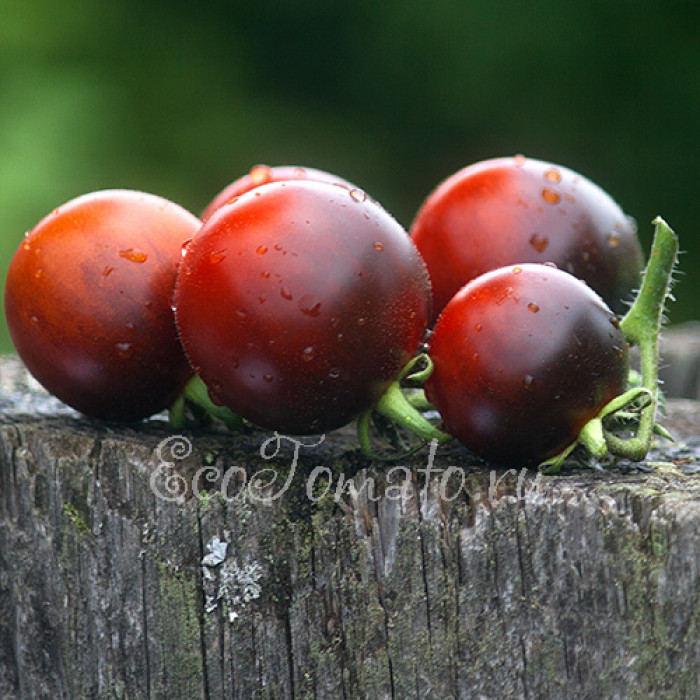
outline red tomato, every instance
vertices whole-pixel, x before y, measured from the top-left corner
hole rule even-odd
[[[533,159],[518,156],[484,161],[464,168],[439,185],[429,196],[418,212],[411,228],[411,235],[428,266],[433,286],[434,318],[463,284],[492,269],[522,262],[555,263],[558,267],[584,280],[618,313],[622,313],[633,289],[638,287],[643,266],[643,254],[636,232],[636,225],[605,191],[589,180],[567,168]]]
[[[216,209],[248,191],[263,184],[292,180],[307,180],[326,182],[343,186],[349,189],[354,189],[354,185],[333,174],[313,168],[296,166],[276,166],[272,167],[260,164],[255,166],[245,175],[237,179],[219,192],[202,213],[202,220],[206,221]]]
[[[178,339],[170,302],[184,242],[195,234],[202,224],[197,217],[171,202],[154,195],[126,190],[105,190],[77,197],[47,215],[27,235],[10,262],[5,291],[5,307],[10,333],[18,353],[32,374],[48,391],[87,416],[126,421],[141,419],[167,407],[178,396],[191,371]]]
[[[215,212],[187,248],[176,286],[176,316],[186,353],[215,400],[258,426],[295,434],[317,433],[342,426],[366,409],[371,408],[423,341],[431,296],[426,268],[406,232],[386,211],[360,191],[326,183],[296,180],[262,185]]]
[[[625,390],[628,370],[627,345],[615,315],[586,284],[567,273],[547,265],[525,264],[488,272],[464,286],[445,307],[431,335],[429,353],[435,367],[425,386],[426,395],[442,416],[446,431],[484,459],[506,465],[532,466],[558,454],[575,441],[585,423],[597,415],[602,407]]]

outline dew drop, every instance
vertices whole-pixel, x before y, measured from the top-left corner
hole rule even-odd
[[[518,266],[517,266],[512,269],[513,274],[521,274],[522,272],[522,268]]]
[[[530,302],[527,307],[531,312],[535,313],[539,311],[540,307],[534,302]]]
[[[242,320],[246,318],[247,317],[247,313],[244,309],[239,309],[235,311],[236,316],[240,319]]]
[[[103,276],[107,277],[108,276],[113,272],[114,268],[114,267],[109,265],[104,267],[102,272]]]
[[[481,323],[477,323],[474,328],[476,332],[480,332],[483,330],[483,326]]]
[[[618,346],[613,346],[613,349],[619,359],[623,359],[624,357],[624,353],[623,349]]]
[[[268,279],[270,277],[270,273],[269,271],[265,271],[261,273],[261,277],[264,279]]]
[[[321,302],[317,301],[311,294],[304,294],[299,301],[299,309],[305,314],[311,317],[317,317],[321,311]]]
[[[24,241],[23,244],[23,249],[28,251],[31,250],[31,245],[29,241]],[[28,233],[24,235],[28,235]]]
[[[521,167],[525,164],[526,160],[525,156],[521,154],[516,154],[513,159],[517,167]]]
[[[537,252],[542,253],[547,247],[549,242],[547,237],[543,236],[536,232],[531,235],[529,239],[529,243]]]
[[[588,263],[590,260],[590,254],[588,251],[584,251],[582,254],[582,259],[584,263]]]
[[[359,203],[366,201],[367,197],[366,193],[362,190],[358,188],[354,188],[348,191],[351,198],[355,201]]]
[[[344,336],[343,333],[338,333],[336,337],[338,342],[342,342],[344,340]]]
[[[213,265],[217,264],[223,261],[225,258],[226,249],[222,249],[220,250],[211,252],[209,256],[209,262]]]
[[[551,204],[556,204],[561,200],[561,196],[553,189],[549,187],[544,187],[541,192],[542,199]]]
[[[312,361],[315,356],[315,351],[312,346],[308,346],[302,350],[301,357],[303,361],[308,362]]]
[[[256,249],[256,253],[261,255],[265,254],[268,250],[267,246],[260,244]]]
[[[132,347],[132,343],[128,342],[120,342],[115,344],[115,348],[121,353],[125,353],[129,351]]]
[[[280,293],[283,298],[288,300],[292,300],[293,299],[293,295],[292,294],[287,287],[283,286],[282,286],[280,290]]]
[[[333,369],[329,370],[328,377],[330,379],[339,379],[341,375],[342,374],[340,369],[336,368],[331,368]]]
[[[253,167],[249,172],[249,176],[253,185],[258,186],[271,181],[272,177],[272,172],[269,166],[260,164]]]
[[[181,254],[183,258],[185,257],[187,253],[188,247],[192,239],[190,238],[186,240],[182,243],[181,250]]]
[[[378,241],[374,243],[374,248],[379,251],[383,251],[384,249],[384,244]]]
[[[534,378],[532,375],[526,374],[523,379],[523,386],[527,388],[531,386],[534,380]]]
[[[132,262],[139,263],[144,263],[147,259],[147,254],[139,249],[133,248],[127,248],[129,249],[120,250],[119,253],[120,257],[127,259]]]
[[[273,376],[270,374],[264,374],[263,377],[263,381],[265,381],[267,383],[271,383],[273,380]]]
[[[295,178],[302,179],[303,179],[307,178],[307,174],[306,170],[302,167],[295,167],[294,170],[294,174]]]
[[[39,322],[39,318],[35,315],[32,315],[30,319],[32,323],[38,324],[37,323]]]
[[[557,183],[561,182],[562,177],[560,171],[554,167],[548,169],[544,172],[544,176],[549,182]]]
[[[129,321],[125,323],[125,327],[130,330],[133,330],[135,326],[135,325],[133,322]]]
[[[358,326],[362,326],[366,324],[366,318],[361,316],[361,317],[358,318],[357,323]]]
[[[610,233],[607,238],[607,242],[610,247],[616,247],[618,246],[620,242],[620,238],[618,234],[614,233]]]
[[[37,269],[34,274],[34,276],[37,280],[38,279],[42,276],[43,272],[43,270],[41,269]]]

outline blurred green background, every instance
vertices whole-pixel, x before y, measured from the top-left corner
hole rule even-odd
[[[394,0],[199,3],[169,1],[0,0],[0,271],[3,281],[9,260],[27,230],[52,209],[78,194],[108,187],[129,187],[163,195],[198,213],[222,187],[257,163],[307,165],[329,170],[358,184],[380,201],[407,228],[428,191],[455,170],[482,158],[520,153],[572,167],[604,187],[638,222],[644,248],[650,246],[653,217],[660,213],[679,234],[684,252],[671,322],[698,318],[700,239],[695,233],[700,157],[700,2],[610,0],[606,2]],[[11,350],[4,317],[0,321],[0,351]]]

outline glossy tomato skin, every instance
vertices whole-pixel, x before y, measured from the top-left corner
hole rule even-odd
[[[18,354],[36,379],[50,392],[86,416],[119,421],[137,421],[171,405],[192,372],[179,342],[171,308],[173,291],[183,243],[197,232],[202,222],[179,206],[155,195],[128,190],[104,190],[77,197],[50,213],[28,233],[10,263],[5,290],[5,309],[10,333]]]
[[[260,164],[255,166],[247,173],[236,179],[217,194],[204,210],[201,216],[202,221],[206,221],[216,209],[243,194],[263,184],[293,180],[307,180],[325,182],[342,186],[349,190],[356,187],[352,183],[331,173],[319,169],[301,166],[271,166]]]
[[[436,188],[421,206],[410,229],[411,235],[427,264],[433,285],[433,309],[435,318],[462,285],[487,271],[510,264],[525,262],[541,263],[552,262],[560,268],[586,281],[616,313],[623,313],[634,289],[638,287],[644,262],[634,220],[626,215],[616,202],[596,184],[568,168],[535,159],[517,156],[513,158],[496,158],[471,165],[455,173]]]
[[[405,230],[383,209],[359,190],[309,180],[264,184],[216,211],[188,246],[176,287],[176,316],[183,344],[194,368],[208,386],[213,398],[258,426],[292,434],[314,434],[340,427],[374,404],[423,341],[431,296],[426,268]]]
[[[431,336],[429,351],[435,367],[425,386],[426,395],[443,417],[445,429],[476,454],[489,461],[510,466],[533,466],[561,452],[576,439],[584,424],[597,415],[602,407],[625,390],[628,370],[627,345],[615,315],[586,284],[567,273],[547,265],[526,264],[493,270],[466,284],[444,309]]]

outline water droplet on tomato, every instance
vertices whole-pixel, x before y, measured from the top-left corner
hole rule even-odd
[[[357,323],[358,326],[362,326],[365,325],[366,321],[366,318],[361,316],[361,317],[358,318]]]
[[[528,374],[524,376],[523,381],[523,385],[525,388],[529,388],[532,384],[534,380],[534,376]]]
[[[613,346],[613,349],[619,359],[623,359],[624,357],[624,353],[623,349],[618,346]]]
[[[561,182],[562,176],[558,169],[553,167],[548,169],[544,172],[544,176],[549,182],[557,183]]]
[[[302,167],[295,167],[294,170],[294,174],[295,178],[302,179],[306,178],[307,174],[306,170]]]
[[[561,196],[553,189],[549,187],[544,187],[541,192],[542,199],[551,204],[556,204],[561,200]]]
[[[261,164],[253,167],[248,173],[252,183],[256,186],[259,186],[272,180],[272,172],[270,167]]]
[[[351,198],[355,201],[359,203],[366,201],[367,197],[366,193],[362,190],[358,188],[354,188],[348,191]]]
[[[582,254],[582,258],[584,263],[588,263],[590,259],[590,254],[588,251],[584,251]]]
[[[36,270],[34,274],[34,277],[38,279],[42,276],[43,272],[43,270],[39,268],[39,269]]]
[[[189,238],[182,243],[181,249],[181,253],[182,257],[185,257],[187,253],[188,247],[192,239],[190,238]]]
[[[133,322],[129,321],[125,323],[125,327],[130,330],[133,330],[135,326],[135,325]]]
[[[620,238],[618,234],[614,233],[610,233],[607,238],[607,242],[610,247],[616,247],[618,246],[620,242]]]
[[[317,317],[321,311],[321,302],[317,301],[311,294],[304,294],[298,302],[300,310],[305,314],[312,317]]]
[[[292,300],[293,296],[291,292],[285,286],[281,286],[280,293],[283,298],[288,300]]]
[[[526,157],[525,156],[521,154],[516,154],[513,159],[516,166],[520,167],[524,165],[526,161]]]
[[[23,244],[23,249],[28,251],[31,249],[31,245],[29,241],[24,241]],[[27,233],[24,235],[26,236],[29,234]]]
[[[549,242],[547,237],[543,236],[536,232],[530,236],[529,240],[529,244],[538,252],[542,253],[547,247]]]
[[[384,246],[383,243],[377,241],[377,242],[374,243],[374,248],[379,251],[383,251],[384,250]]]
[[[260,244],[256,249],[256,253],[260,254],[261,255],[265,254],[268,250],[267,246]]]
[[[128,342],[120,342],[115,344],[115,348],[121,353],[126,353],[130,351],[132,347],[132,343]]]
[[[107,277],[108,276],[113,272],[114,268],[113,266],[105,266],[102,272],[103,276]]]
[[[337,340],[338,342],[342,342],[344,340],[344,336],[343,333],[338,333],[337,336]]]
[[[242,320],[246,318],[247,317],[247,313],[245,310],[241,309],[236,309],[235,313],[238,318]]]
[[[336,368],[332,368],[328,373],[328,378],[334,380],[340,378],[341,374],[342,374],[340,369]]]
[[[315,351],[312,346],[308,346],[302,350],[301,357],[303,361],[308,362],[312,361],[315,356]]]
[[[483,330],[483,326],[481,323],[477,323],[474,328],[476,332],[480,332]]]
[[[132,262],[139,263],[144,263],[147,259],[147,253],[144,252],[136,248],[127,248],[129,249],[120,250],[119,253],[120,257],[127,259]]]
[[[527,307],[530,311],[534,313],[539,312],[540,308],[536,303],[532,302],[530,302]]]
[[[214,265],[222,262],[225,258],[226,249],[222,249],[220,250],[211,252],[209,256],[209,262]]]
[[[37,323],[39,322],[39,318],[35,315],[32,315],[30,319],[32,323],[38,324]]]
[[[271,383],[273,380],[273,376],[270,374],[264,374],[263,377],[263,381],[265,381],[267,383]]]
[[[517,266],[512,269],[513,274],[521,274],[522,272],[522,268],[518,266]]]
[[[261,277],[264,279],[268,279],[270,276],[270,272],[268,271],[266,271],[261,273]]]

